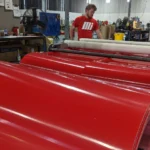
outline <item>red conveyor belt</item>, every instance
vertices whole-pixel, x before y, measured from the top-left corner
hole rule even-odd
[[[42,54],[38,53],[34,53],[26,55],[21,62],[21,64],[36,66],[54,70],[71,73],[85,76],[99,79],[112,80],[126,82],[131,82],[141,84],[139,83],[146,84],[150,84],[150,63],[148,62],[144,62],[125,60],[121,60],[104,58],[100,57],[88,56],[72,54],[59,53],[55,52],[51,52]]]
[[[0,108],[0,146],[5,150],[15,149],[18,150],[50,150],[48,149],[57,150],[75,150],[79,149],[88,150],[135,150],[137,149],[144,130],[148,122],[149,116],[150,95],[142,93],[139,91],[134,91],[113,86],[109,84],[101,82],[96,82],[85,78],[81,76],[77,76],[65,73],[60,73],[53,71],[48,71],[41,69],[20,65],[14,65],[7,63],[0,62],[0,81],[1,89]],[[29,56],[36,56],[35,55],[27,55]]]

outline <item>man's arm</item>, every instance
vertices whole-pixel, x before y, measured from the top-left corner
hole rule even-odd
[[[74,36],[75,27],[76,28],[78,28],[79,24],[80,17],[77,17],[74,21],[71,28],[70,29],[70,39],[73,40]]]
[[[103,39],[101,31],[98,29],[96,31],[97,36],[99,39]]]
[[[70,31],[70,39],[73,40],[74,36],[75,27],[73,26],[71,26]]]

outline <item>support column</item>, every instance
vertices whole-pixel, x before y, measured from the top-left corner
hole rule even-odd
[[[27,1],[23,0],[24,2],[24,9],[26,9],[26,2]]]
[[[65,0],[64,7],[65,5],[65,39],[69,39],[69,1],[71,0]]]
[[[47,9],[47,0],[42,0],[42,9],[45,13]]]
[[[130,20],[131,14],[131,10],[132,4],[132,0],[129,1],[128,13],[128,17]]]
[[[60,9],[60,11],[64,11],[64,4],[65,0],[61,0]]]

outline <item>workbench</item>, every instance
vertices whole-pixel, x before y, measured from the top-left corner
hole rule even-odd
[[[150,34],[148,30],[135,30],[129,31],[131,30],[125,30],[120,29],[116,30],[116,33],[119,33],[117,32],[121,33],[125,33],[127,37],[126,36],[126,41],[149,41],[149,34]]]
[[[42,39],[43,41],[43,51],[46,51],[47,50],[46,41],[46,37],[44,36],[2,36],[4,37],[0,37],[0,42],[4,42],[7,41],[5,42],[12,41],[24,41],[22,40],[26,41],[33,40]]]

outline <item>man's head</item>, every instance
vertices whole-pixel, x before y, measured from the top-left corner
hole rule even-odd
[[[85,9],[86,15],[88,18],[92,18],[94,14],[97,9],[97,8],[94,4],[91,4],[87,5]]]

